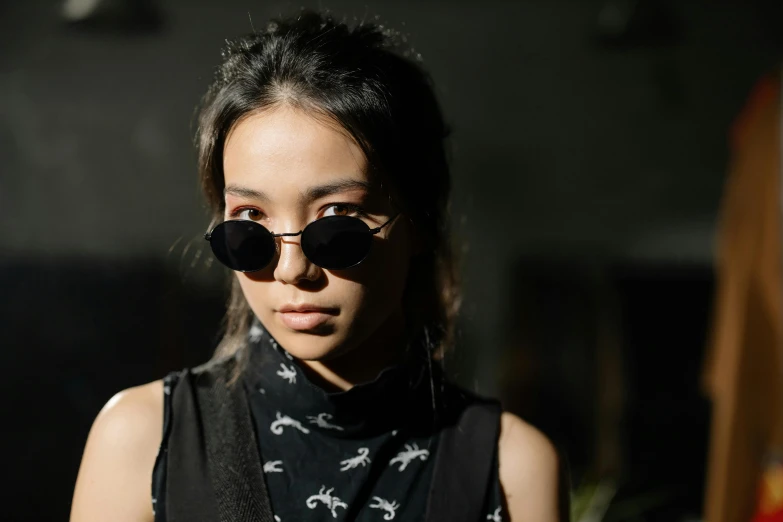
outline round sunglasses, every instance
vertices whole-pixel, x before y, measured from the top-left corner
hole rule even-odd
[[[362,262],[371,251],[372,237],[400,214],[396,214],[383,224],[372,229],[361,219],[350,216],[327,216],[311,222],[301,231],[294,233],[273,233],[257,222],[246,220],[228,220],[219,224],[204,236],[209,243],[216,258],[223,264],[234,271],[249,272],[261,270],[267,266],[273,258],[277,250],[276,237],[302,235],[300,242],[303,253],[310,261],[321,268],[334,270],[351,268]]]

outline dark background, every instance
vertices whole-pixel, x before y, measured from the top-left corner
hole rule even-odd
[[[604,0],[287,2],[178,0],[139,3],[105,2],[95,19],[77,25],[64,22],[59,1],[0,1],[0,325],[7,494],[3,520],[66,520],[84,440],[97,412],[116,391],[162,377],[168,371],[205,361],[216,342],[223,308],[225,271],[211,264],[201,236],[209,220],[196,185],[193,110],[210,79],[224,39],[263,25],[270,16],[295,13],[302,5],[331,10],[336,16],[377,22],[403,31],[434,77],[445,112],[453,126],[454,230],[462,256],[465,298],[458,345],[446,367],[465,386],[502,398],[506,405],[546,432],[569,458],[576,487],[606,478],[619,488],[605,520],[691,520],[700,517],[710,409],[699,388],[714,283],[712,255],[717,213],[728,158],[727,137],[733,120],[759,75],[770,71],[780,54],[781,1],[699,0],[637,2]],[[629,31],[611,30],[625,12],[635,13]]]

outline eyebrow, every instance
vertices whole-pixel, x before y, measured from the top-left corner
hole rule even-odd
[[[301,203],[310,203],[319,199],[335,194],[352,190],[359,190],[370,191],[371,185],[369,182],[350,179],[341,179],[326,184],[310,187],[305,191],[300,193],[299,199]],[[272,199],[265,192],[233,184],[225,186],[224,195],[232,195],[245,198],[258,200],[264,202],[268,202]]]

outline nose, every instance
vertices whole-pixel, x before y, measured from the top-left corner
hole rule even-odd
[[[305,280],[314,281],[320,277],[320,267],[309,261],[302,251],[300,240],[301,236],[283,236],[276,238],[278,245],[278,253],[276,265],[274,269],[274,279],[285,284],[291,284],[295,285]]]

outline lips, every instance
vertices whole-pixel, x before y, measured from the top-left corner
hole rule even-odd
[[[331,314],[336,314],[336,309],[334,308],[323,307],[316,305],[307,303],[297,304],[298,305],[288,304],[283,306],[277,311],[281,313],[287,313],[291,312],[296,313],[307,313],[309,312]]]
[[[280,308],[277,315],[282,323],[290,329],[300,331],[313,329],[328,321],[329,319],[338,314],[338,310],[334,308],[328,308],[310,304],[300,304],[298,305],[286,305]]]

